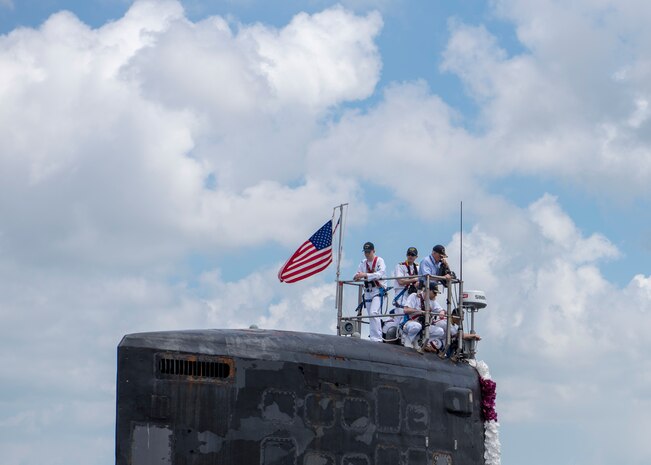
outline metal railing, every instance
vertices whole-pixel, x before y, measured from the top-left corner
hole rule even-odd
[[[395,308],[388,303],[393,302],[387,291],[386,296],[387,301],[386,310],[381,307],[379,315],[362,315],[360,305],[364,297],[364,289],[369,286],[368,281],[338,280],[337,284],[335,301],[337,310],[337,334],[341,336],[342,322],[353,322],[355,326],[355,331],[361,335],[361,325],[368,319],[394,317],[407,315],[403,313],[388,313],[389,308]],[[458,341],[455,353],[451,355],[456,359],[464,357],[474,358],[476,345],[474,340],[464,349],[464,331],[465,311],[463,303],[463,283],[460,279],[433,275],[415,275],[413,276],[405,276],[383,277],[378,281],[387,281],[414,278],[423,278],[425,284],[423,291],[427,292],[430,282],[445,282],[447,290],[446,304],[445,308],[447,319],[446,328],[445,353],[452,343],[451,333],[453,301],[456,296],[456,308],[459,313],[458,336]],[[350,316],[344,316],[344,285],[357,287],[358,301],[357,314]],[[424,300],[425,311],[424,315],[423,336],[424,344],[429,343],[430,325],[434,322],[428,294]],[[471,312],[471,333],[474,334],[474,312]],[[418,350],[423,352],[423,345]]]

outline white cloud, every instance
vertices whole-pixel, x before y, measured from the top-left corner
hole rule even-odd
[[[606,235],[582,231],[554,195],[544,195],[524,209],[491,193],[494,183],[514,174],[561,177],[605,197],[620,193],[644,199],[649,186],[648,112],[650,60],[644,47],[616,43],[617,33],[632,37],[631,44],[646,44],[648,9],[634,19],[632,2],[619,3],[600,26],[578,1],[564,17],[553,3],[501,2],[503,15],[513,21],[526,50],[512,57],[486,28],[452,23],[443,69],[460,77],[481,108],[481,135],[460,126],[461,116],[421,81],[388,85],[377,105],[365,111],[349,110],[333,121],[330,111],[345,102],[368,98],[378,82],[381,62],[375,42],[383,21],[376,12],[361,17],[338,7],[313,15],[299,14],[285,27],[234,25],[219,17],[190,22],[177,1],[138,1],[121,19],[94,30],[69,13],[55,14],[38,29],[20,29],[0,38],[0,315],[3,346],[10,347],[0,379],[8,387],[0,425],[2,447],[8,464],[79,462],[101,463],[112,454],[111,417],[114,405],[114,348],[122,334],[143,330],[248,326],[334,333],[334,287],[320,278],[291,287],[276,282],[277,265],[264,264],[243,279],[229,280],[227,266],[205,272],[192,283],[179,282],[176,268],[190,250],[234,251],[272,241],[295,248],[339,201],[351,201],[351,222],[365,223],[373,211],[361,201],[366,186],[386,188],[391,195],[380,206],[410,213],[407,220],[444,218],[462,197],[476,223],[464,238],[464,278],[468,287],[485,289],[491,306],[478,315],[478,330],[485,338],[480,347],[498,381],[498,408],[510,424],[546,422],[565,415],[589,418],[591,435],[612,430],[610,420],[628,419],[614,435],[641,437],[651,428],[640,410],[648,409],[647,376],[629,376],[632,369],[648,373],[646,331],[651,325],[651,277],[632,269],[630,282],[622,288],[606,280],[602,267],[621,254]],[[613,389],[625,400],[601,410],[602,392]],[[45,438],[48,458],[33,449],[34,437]],[[457,234],[447,246],[454,263],[460,238]],[[70,458],[62,433],[79,445]],[[630,461],[650,456],[646,445]]]
[[[2,342],[6,349],[0,379],[4,387],[0,411],[0,447],[3,451],[3,462],[12,465],[23,463],[63,464],[71,458],[60,445],[75,443],[74,457],[89,464],[104,463],[113,454],[115,398],[115,348],[124,334],[146,331],[192,328],[245,328],[254,322],[264,329],[289,329],[333,334],[335,330],[334,285],[324,283],[322,276],[294,286],[281,285],[275,278],[278,266],[261,269],[237,281],[223,281],[221,269],[206,272],[195,286],[184,283],[169,284],[166,274],[130,275],[115,276],[110,273],[98,272],[88,275],[75,274],[69,270],[56,274],[43,270],[22,270],[16,266],[0,267]],[[41,447],[32,447],[37,437]]]
[[[308,172],[341,177],[355,176],[370,184],[389,188],[402,205],[408,205],[421,216],[429,217],[442,216],[457,208],[457,200],[463,195],[470,200],[482,195],[474,180],[480,170],[481,162],[474,164],[474,158],[479,148],[476,141],[464,130],[455,126],[455,113],[436,96],[432,95],[424,82],[391,85],[385,92],[383,101],[366,113],[350,111],[343,115],[324,138],[313,144],[309,153]],[[437,209],[422,209],[423,198],[436,199]],[[422,175],[409,177],[410,173],[422,173]]]
[[[490,361],[492,373],[498,384],[498,409],[502,424],[512,428],[535,426],[542,429],[557,425],[580,424],[587,437],[597,437],[608,432],[613,442],[595,446],[597,455],[610,457],[612,444],[625,442],[639,430],[650,431],[651,423],[634,412],[648,403],[648,395],[644,393],[645,375],[651,368],[645,354],[650,349],[646,335],[650,327],[651,277],[636,274],[624,288],[616,287],[603,276],[601,267],[617,255],[617,249],[604,237],[597,234],[585,236],[552,196],[545,195],[526,208],[505,210],[499,217],[488,212],[464,237],[464,281],[467,288],[485,289],[490,305],[476,316],[478,331],[484,338],[479,347],[479,356]],[[459,235],[447,247],[452,264],[458,261]],[[630,452],[629,462],[635,463],[650,455],[647,447]],[[618,391],[617,402],[611,403],[604,399],[604,392]],[[504,223],[527,223],[514,234]],[[613,421],[620,425],[616,432],[611,429]]]
[[[492,337],[504,340],[513,337],[509,330],[518,331],[517,341],[520,350],[532,350],[540,357],[561,358],[570,348],[575,353],[586,354],[593,350],[594,339],[599,334],[591,334],[591,314],[604,311],[605,303],[612,305],[617,300],[612,297],[615,288],[601,275],[598,264],[617,255],[617,249],[605,238],[596,234],[585,238],[552,196],[545,195],[526,210],[505,212],[499,217],[486,215],[464,239],[464,280],[471,288],[478,285],[485,289],[493,302],[499,303],[486,312],[486,326]],[[518,233],[502,232],[504,223],[512,215],[519,217],[510,221],[529,224]],[[458,260],[459,235],[448,247],[452,263]]]
[[[6,70],[0,78],[0,152],[0,213],[11,220],[0,226],[0,252],[17,260],[54,261],[69,257],[76,261],[94,260],[106,264],[150,262],[161,256],[176,257],[199,243],[211,242],[217,247],[263,243],[273,239],[288,245],[307,233],[292,226],[301,218],[319,217],[342,200],[355,200],[358,188],[354,180],[303,176],[303,154],[325,111],[347,100],[363,98],[371,93],[379,76],[379,58],[373,40],[382,25],[378,13],[360,17],[338,7],[313,15],[300,14],[282,30],[261,25],[241,26],[235,33],[223,18],[215,17],[194,23],[186,19],[178,1],[136,1],[124,17],[95,30],[88,27],[70,13],[55,14],[37,30],[20,29],[0,38],[0,62]],[[10,199],[21,198],[20,210]]]
[[[202,160],[207,171],[214,174],[218,187],[238,189],[250,186],[259,180],[272,178],[284,182],[292,181],[303,175],[305,146],[319,131],[318,123],[327,110],[345,101],[365,98],[371,94],[379,78],[380,62],[378,51],[373,41],[383,23],[376,12],[360,18],[338,7],[312,15],[299,14],[284,28],[278,29],[260,24],[250,26],[240,25],[235,32],[223,18],[215,17],[196,23],[181,20],[156,36],[156,45],[143,50],[125,66],[122,73],[137,82],[146,97],[173,109],[191,109],[198,117],[194,131],[200,143],[192,151],[192,156]],[[242,160],[257,160],[244,166]]]
[[[649,10],[639,2],[610,3],[578,2],[570,6],[547,1],[535,3],[508,0],[495,3],[503,16],[513,22],[525,50],[510,57],[494,36],[483,27],[472,27],[456,22],[451,23],[451,37],[444,55],[443,69],[459,76],[481,107],[486,151],[493,154],[492,175],[502,177],[511,173],[564,178],[595,195],[633,198],[648,190],[651,168],[648,150],[649,130],[645,103],[649,97],[648,80],[640,77],[648,75],[649,51],[637,45],[648,42],[648,33],[640,27],[640,18],[648,18]],[[634,10],[640,10],[638,18],[632,18]]]
[[[167,282],[167,273],[116,277],[106,273],[53,275],[47,270],[21,270],[8,263],[0,274],[0,293],[3,297],[3,344],[18,348],[5,361],[9,368],[0,373],[2,382],[17,389],[16,380],[40,379],[39,385],[21,385],[22,394],[8,393],[18,401],[0,424],[10,464],[24,462],[35,463],[36,457],[20,438],[43,436],[56,452],[57,429],[89,431],[80,440],[80,456],[96,448],[109,454],[112,441],[107,419],[114,405],[114,361],[112,353],[122,334],[146,330],[246,327],[253,323],[263,328],[335,333],[334,286],[318,278],[290,287],[276,282],[277,263],[235,281],[225,280],[226,270],[217,269],[204,273],[194,285]],[[601,400],[600,385],[610,386],[625,368],[602,370],[603,366],[614,367],[623,355],[643,371],[651,368],[645,358],[645,332],[650,322],[651,276],[638,275],[622,290],[607,282],[597,267],[611,256],[607,254],[573,257],[547,253],[563,241],[569,252],[592,238],[581,234],[552,196],[545,196],[523,209],[513,209],[501,218],[486,216],[464,237],[464,279],[468,286],[485,289],[490,305],[478,315],[478,331],[485,339],[480,345],[480,355],[490,361],[493,374],[498,381],[498,410],[506,424],[527,424],[551,421],[558,416],[581,415],[592,418],[594,432],[606,426],[593,410]],[[621,395],[643,404],[645,399],[643,378],[619,387]],[[21,395],[41,396],[46,388],[51,404],[48,408],[24,404]],[[30,328],[38,334],[38,344],[28,345],[18,328]],[[526,224],[516,232],[500,233],[502,221]],[[451,262],[456,263],[459,236],[447,245]],[[617,350],[619,339],[637,342],[632,346],[625,343]],[[617,324],[619,316],[636,325]],[[638,418],[638,427],[644,427],[646,420]],[[618,434],[630,434],[630,429],[624,428]],[[610,412],[618,419],[622,412]],[[526,242],[539,245],[526,248]]]
[[[452,21],[451,25],[453,31],[444,54],[442,70],[456,73],[469,88],[468,89],[477,100],[487,100],[495,97],[496,92],[493,75],[500,71],[499,66],[507,57],[505,51],[500,48],[497,39],[482,26],[476,27],[470,27]]]
[[[378,13],[371,13],[365,18],[356,18],[338,7],[311,16],[303,13],[297,15],[288,26],[277,32],[258,25],[243,34],[254,41],[262,58],[260,68],[278,97],[283,101],[318,107],[325,107],[341,101],[366,98],[372,93],[379,77],[380,63],[376,45],[373,40],[382,26],[382,21]]]
[[[160,329],[258,326],[334,333],[333,288],[316,278],[303,285],[283,287],[275,279],[278,263],[236,281],[222,280],[220,269],[203,274],[196,285],[178,281],[183,274],[175,269],[191,250],[223,251],[276,242],[295,248],[341,200],[360,203],[358,181],[304,174],[304,154],[309,141],[320,132],[328,111],[347,100],[368,97],[379,77],[380,59],[373,41],[383,23],[377,13],[359,17],[339,7],[313,15],[300,14],[285,28],[239,25],[236,29],[217,16],[193,24],[176,1],[136,1],[123,18],[94,30],[69,13],[54,14],[38,29],[22,28],[0,37],[0,211],[0,325],[7,368],[0,375],[5,386],[0,427],[4,463],[103,463],[112,455],[115,376],[115,347],[124,333]],[[365,206],[357,206],[363,220]],[[37,437],[43,447],[32,447]],[[68,440],[76,444],[72,455]]]
[[[614,245],[606,238],[600,234],[594,234],[585,239],[580,237],[580,232],[570,217],[561,210],[554,197],[547,194],[529,207],[532,219],[539,228],[544,238],[550,242],[550,249],[545,251],[552,255],[562,255],[564,260],[570,260],[575,263],[592,262],[601,258],[616,258],[620,255]]]

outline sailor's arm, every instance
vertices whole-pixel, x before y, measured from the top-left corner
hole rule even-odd
[[[405,287],[411,285],[409,284],[414,284],[419,281],[418,280],[417,278],[401,278],[403,279],[398,279],[396,280],[400,286]]]
[[[398,277],[399,276],[405,276],[403,268],[402,268],[404,264],[402,263],[398,263],[395,268],[394,271],[394,276]],[[406,286],[408,285],[407,280],[406,278],[400,278],[402,279],[397,279],[396,282],[401,286]]]
[[[410,316],[415,316],[422,315],[424,312],[422,310],[414,308],[407,306],[406,305],[403,309],[405,314],[409,315]]]
[[[404,277],[396,280],[399,285],[405,287],[418,282],[418,278],[414,277],[410,277],[404,273],[402,266],[407,266],[401,263],[396,266],[394,273],[394,276],[402,276]]]
[[[403,309],[405,314],[409,316],[415,316],[423,314],[422,310],[416,307],[420,307],[420,300],[417,293],[413,293],[408,297]]]
[[[420,268],[420,274],[425,275],[434,273],[431,265],[431,261],[429,257],[421,261]]]
[[[364,266],[365,262],[363,261],[359,264],[358,268],[357,273],[354,275],[353,280],[357,281],[361,280],[366,279],[366,274]]]
[[[443,257],[441,260],[439,270],[439,275],[443,276],[447,279],[451,278],[456,277],[456,273],[452,272],[447,261],[447,258]]]

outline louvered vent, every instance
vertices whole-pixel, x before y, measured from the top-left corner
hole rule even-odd
[[[157,366],[158,374],[166,378],[171,377],[181,377],[190,379],[205,380],[224,380],[233,377],[233,364],[232,360],[228,359],[208,360],[210,359],[198,359],[195,357],[171,356],[167,354],[158,356]]]

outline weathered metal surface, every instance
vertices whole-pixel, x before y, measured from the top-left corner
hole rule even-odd
[[[177,465],[231,464],[257,465],[376,464],[407,465],[441,463],[460,465],[481,464],[483,459],[483,424],[480,418],[480,394],[477,374],[472,367],[394,345],[372,343],[353,338],[292,332],[249,330],[208,330],[133,334],[124,337],[118,348],[116,465],[172,464]],[[154,432],[154,441],[145,442],[145,431]],[[194,365],[176,366],[174,360],[189,361]]]
[[[173,431],[168,427],[149,423],[147,424],[134,424],[131,445],[131,462],[145,465],[172,465],[172,439]]]

